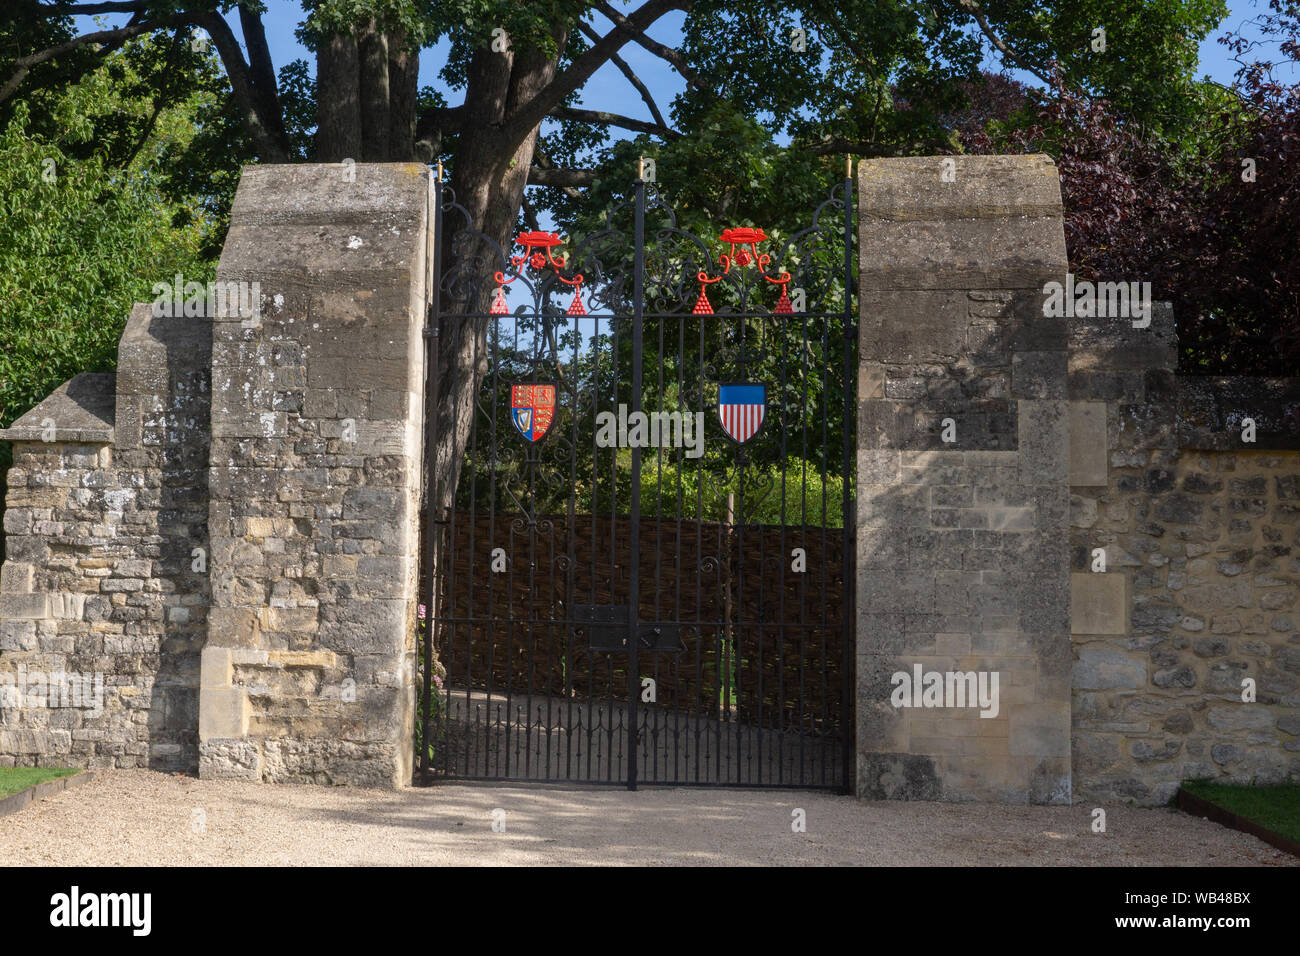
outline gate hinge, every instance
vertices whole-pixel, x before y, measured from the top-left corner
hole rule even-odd
[[[437,326],[433,326],[427,327],[423,330],[423,335],[426,337],[436,337],[439,335]]]

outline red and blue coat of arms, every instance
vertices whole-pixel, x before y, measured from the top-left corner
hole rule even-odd
[[[527,439],[532,442],[540,440],[548,431],[555,417],[556,403],[556,387],[552,384],[531,383],[511,385],[511,419],[517,430]]]

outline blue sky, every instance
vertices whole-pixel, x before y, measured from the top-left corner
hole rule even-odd
[[[647,120],[651,117],[642,99],[613,65],[605,65],[582,91],[581,105],[591,109],[605,110]],[[269,11],[263,18],[276,70],[297,57],[305,59],[314,74],[314,58],[295,40],[294,31],[303,18],[301,4],[296,0],[265,0]],[[638,45],[629,42],[622,50],[622,56],[644,81],[662,110],[666,113],[673,98],[683,87],[680,77],[661,60]],[[1236,67],[1225,48],[1216,42],[1216,33],[1202,42],[1200,72],[1225,84],[1231,84]],[[444,91],[452,105],[460,101],[460,93],[447,91],[437,75],[445,58],[446,42],[422,52],[420,85],[432,85]],[[1224,22],[1223,29],[1235,29],[1260,13],[1261,0],[1230,0],[1230,13]],[[685,15],[675,12],[664,17],[650,32],[653,37],[671,46],[676,45]],[[90,17],[76,17],[77,25],[83,31],[95,28]],[[603,17],[595,15],[593,22],[602,34],[610,27]],[[994,70],[1001,68],[998,58],[990,52],[985,65]],[[237,16],[227,18],[238,37],[242,38]],[[126,21],[126,16],[102,18],[113,26]],[[635,5],[615,0],[615,5],[625,11]],[[1029,82],[1037,82],[1022,74],[1013,74]],[[633,135],[614,129],[615,135]]]

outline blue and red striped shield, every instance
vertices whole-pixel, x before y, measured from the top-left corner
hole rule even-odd
[[[743,444],[755,435],[762,426],[765,415],[765,385],[758,383],[732,383],[720,385],[719,394],[719,416],[724,433],[737,442]]]

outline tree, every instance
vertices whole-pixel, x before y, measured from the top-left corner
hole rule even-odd
[[[725,3],[720,0],[646,0],[624,13],[605,0],[549,0],[531,5],[494,0],[303,0],[307,14],[298,35],[316,54],[315,104],[305,104],[302,69],[273,70],[259,0],[19,0],[20,20],[7,79],[0,78],[0,109],[29,84],[63,83],[66,73],[92,69],[116,46],[136,36],[199,27],[211,40],[228,77],[230,102],[250,149],[260,161],[444,160],[459,200],[486,236],[504,246],[522,211],[526,219],[543,207],[573,213],[608,190],[614,164],[630,179],[628,151],[611,147],[607,130],[621,128],[643,134],[645,150],[661,149],[684,169],[710,153],[727,162],[710,172],[715,191],[695,190],[700,211],[742,220],[757,206],[787,206],[753,170],[782,167],[789,192],[811,194],[844,153],[874,156],[934,152],[954,142],[942,119],[963,106],[961,81],[976,78],[984,42],[991,42],[1010,63],[1040,72],[1055,58],[1102,93],[1125,97],[1134,108],[1186,114],[1196,42],[1223,12],[1218,0],[1183,0],[1158,5],[1158,16],[1144,0],[1089,0],[1044,4],[1036,0],[870,0]],[[439,460],[454,470],[467,436],[486,326],[466,320],[444,330],[440,348]],[[651,120],[578,108],[578,92],[605,63],[616,66],[645,105]],[[666,111],[619,53],[635,42],[682,76],[687,88]],[[465,95],[456,107],[419,88],[416,53],[442,36],[452,40],[443,78]],[[687,14],[681,44],[674,49],[651,38],[649,30],[672,12]],[[72,14],[129,14],[125,25],[74,36]],[[1111,43],[1121,43],[1119,60],[1093,55],[1089,43],[1093,22],[1113,24]],[[778,136],[788,136],[796,160],[774,160]],[[527,185],[547,187],[554,197],[524,204]],[[301,149],[303,125],[314,115],[317,125],[311,148]],[[238,16],[248,53],[240,49],[227,17]],[[710,135],[727,126],[747,133],[740,142]],[[441,476],[445,497],[454,490],[455,471]]]
[[[1197,126],[1186,126],[1178,143],[1144,130],[1107,99],[1068,87],[1059,73],[1047,93],[995,79],[973,94],[974,109],[954,120],[964,148],[973,152],[1044,151],[1055,157],[1061,173],[1070,269],[1081,277],[1101,281],[1151,281],[1155,298],[1172,302],[1180,339],[1180,371],[1191,374],[1292,375],[1300,363],[1300,265],[1294,255],[1300,236],[1295,214],[1300,196],[1300,82],[1279,80],[1280,66],[1300,64],[1300,10],[1283,0],[1271,0],[1270,12],[1259,17],[1257,40],[1230,33],[1221,39],[1242,59],[1237,84],[1230,90],[1210,84],[1203,92],[1204,111]],[[1279,63],[1262,60],[1260,46],[1276,46]]]
[[[6,427],[74,374],[85,371],[108,371],[114,367],[118,342],[133,302],[149,300],[153,281],[179,272],[197,279],[208,279],[211,267],[200,250],[209,221],[198,199],[176,199],[164,186],[163,159],[184,154],[193,143],[197,118],[216,104],[202,92],[161,110],[129,93],[141,76],[135,64],[151,62],[160,51],[146,49],[152,41],[143,39],[106,56],[103,71],[87,71],[72,85],[42,100],[39,120],[31,115],[27,103],[16,103],[0,133],[0,297],[0,427]],[[99,132],[111,128],[122,134],[104,156],[86,149]],[[9,444],[0,442],[0,504],[10,459]],[[63,131],[59,137],[36,131],[36,125]]]

